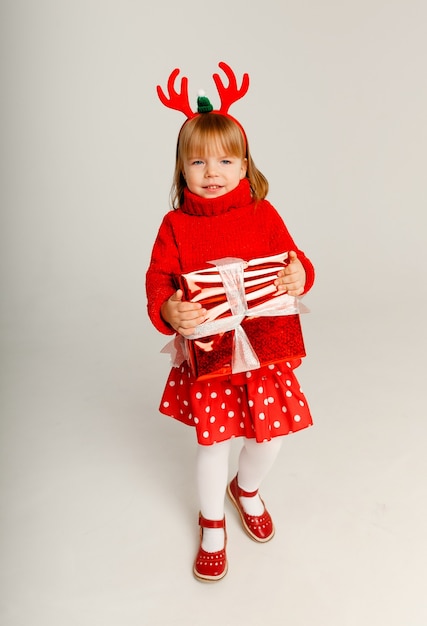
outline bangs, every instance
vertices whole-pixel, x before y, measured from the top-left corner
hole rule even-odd
[[[202,157],[209,156],[216,153],[238,157],[245,158],[246,147],[241,131],[237,125],[231,120],[222,115],[209,113],[197,117],[190,120],[183,126],[179,140],[179,152],[181,159],[185,159],[197,156]]]

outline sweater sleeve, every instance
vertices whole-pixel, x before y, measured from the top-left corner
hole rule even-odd
[[[307,293],[313,285],[315,277],[315,271],[312,263],[302,250],[298,248],[287,228],[282,218],[274,207],[267,201],[264,201],[269,205],[271,216],[271,230],[270,234],[271,240],[271,245],[272,249],[291,251],[291,250],[295,251],[305,270],[306,274],[306,280],[303,294]]]
[[[159,229],[152,251],[150,263],[146,275],[147,312],[152,323],[159,332],[170,335],[175,333],[171,326],[164,321],[160,312],[162,304],[176,291],[173,276],[180,273],[180,266],[178,252],[169,214],[166,214]]]

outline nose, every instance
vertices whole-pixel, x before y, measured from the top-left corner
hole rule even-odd
[[[215,164],[210,162],[209,161],[206,165],[205,174],[206,177],[212,177],[216,176],[216,171]]]

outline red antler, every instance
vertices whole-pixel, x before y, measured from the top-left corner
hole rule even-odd
[[[187,77],[182,77],[181,82],[181,91],[180,93],[176,91],[174,86],[175,80],[181,70],[177,68],[172,71],[169,77],[167,86],[169,97],[168,99],[159,85],[157,87],[157,91],[160,101],[167,107],[180,111],[189,118],[194,117],[194,114],[190,107],[188,95],[188,81]]]
[[[226,114],[230,106],[239,99],[243,97],[247,93],[249,86],[249,76],[246,72],[243,76],[241,88],[238,90],[236,77],[232,69],[225,62],[220,62],[219,66],[225,73],[229,81],[228,87],[226,87],[218,74],[213,74],[213,78],[215,82],[221,102],[221,108],[219,109],[219,113]]]

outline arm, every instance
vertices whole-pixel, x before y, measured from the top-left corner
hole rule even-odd
[[[161,306],[176,290],[173,277],[175,272],[179,272],[179,264],[178,251],[168,215],[166,215],[159,229],[152,251],[150,263],[146,275],[146,284],[147,310],[150,320],[158,331],[165,334],[173,334],[173,329],[167,321],[161,316]]]
[[[181,272],[179,253],[170,219],[167,214],[161,225],[153,247],[150,263],[146,276],[147,312],[155,328],[164,334],[171,334],[175,331],[185,336],[191,334],[194,327],[204,321],[206,312],[199,303],[194,303],[182,301],[182,290],[176,290],[174,276]]]
[[[279,291],[286,291],[293,296],[299,296],[308,292],[311,288],[314,282],[315,276],[315,271],[312,263],[306,256],[303,251],[298,248],[290,234],[283,220],[274,207],[270,204],[271,216],[271,223],[270,221],[271,233],[272,249],[285,251],[289,251],[289,263],[286,268],[279,273],[276,282]]]

